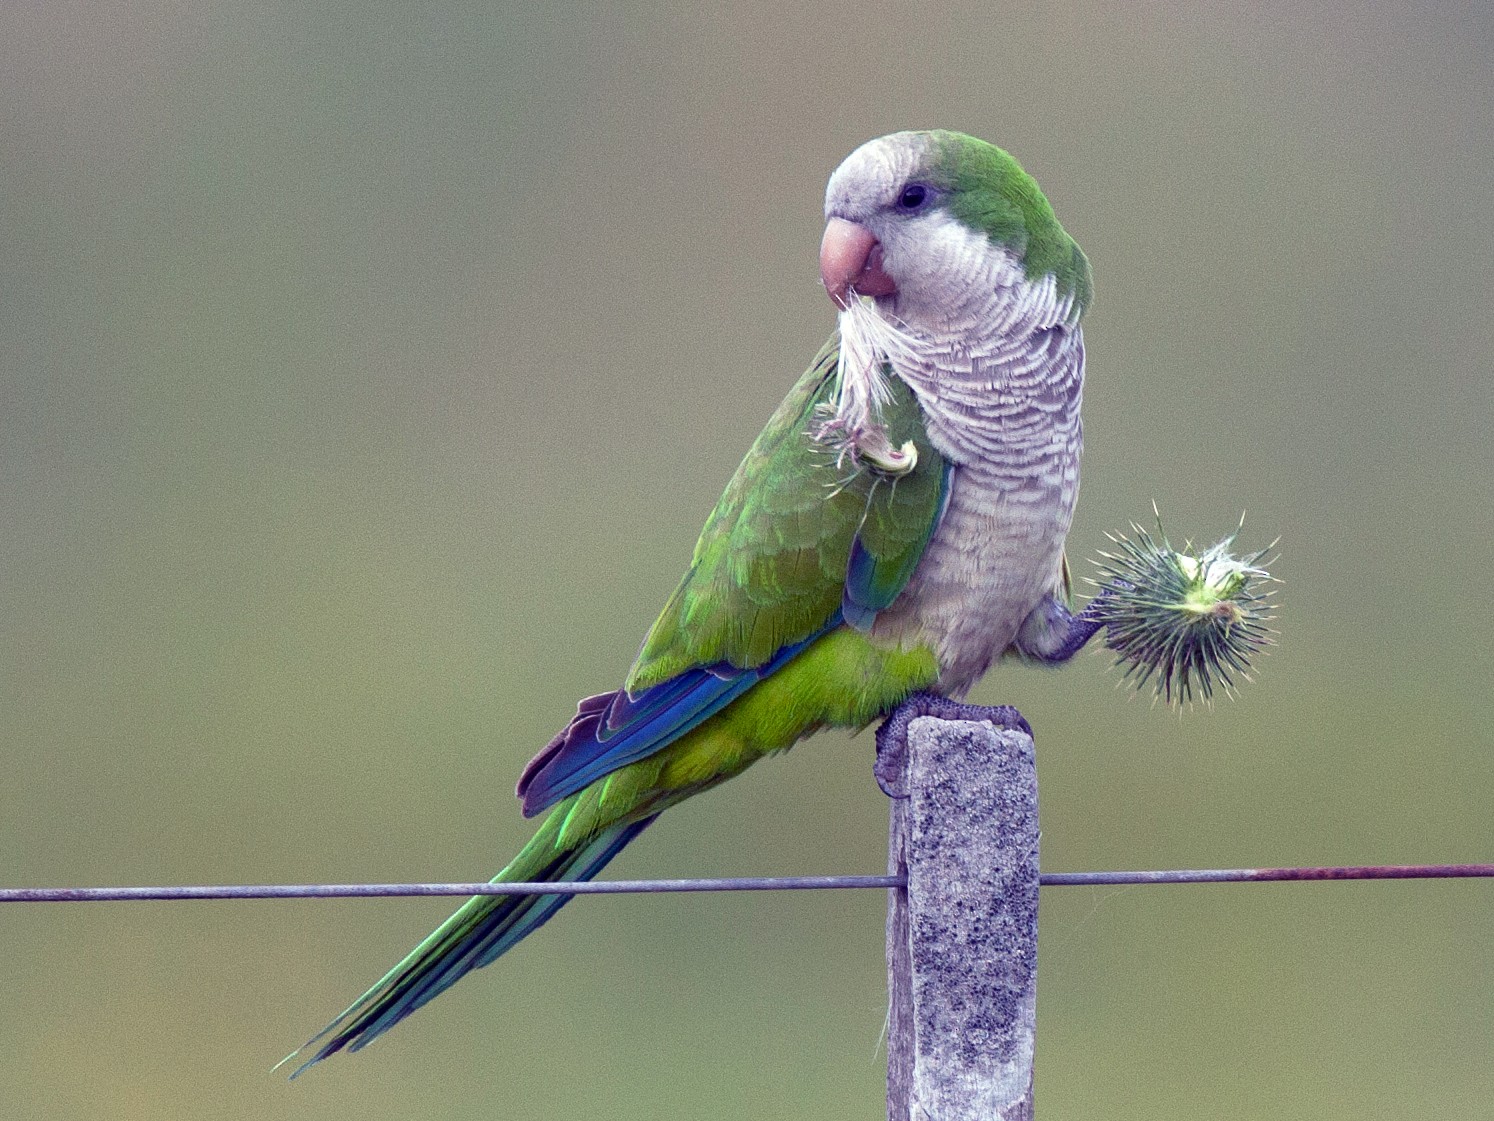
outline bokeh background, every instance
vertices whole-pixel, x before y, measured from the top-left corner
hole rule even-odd
[[[1003,666],[974,698],[1019,704],[1038,730],[1048,869],[1494,859],[1494,676],[1487,571],[1494,516],[1494,17],[1485,3],[804,4],[248,4],[121,1],[4,5],[0,33],[0,881],[19,885],[487,878],[527,836],[510,792],[518,769],[586,693],[616,685],[739,455],[833,324],[815,269],[824,178],[861,140],[902,127],[956,127],[1002,143],[1032,170],[1095,265],[1084,491],[1070,550],[1080,560],[1158,500],[1173,535],[1213,539],[1247,510],[1246,546],[1282,536],[1280,646],[1239,701],[1178,717],[1121,693],[1102,653],[1055,672]],[[883,1107],[882,895],[808,895],[582,900],[500,966],[466,982],[373,1049],[288,1085],[268,1068],[386,969],[451,908],[438,901],[9,906],[0,911],[0,1079],[8,1118],[876,1118]],[[1485,882],[1049,890],[1043,897],[1038,1090],[1045,1119],[1494,1117],[1494,887]],[[884,864],[886,804],[870,779],[871,737],[825,736],[670,815],[611,869],[618,876],[873,872]]]

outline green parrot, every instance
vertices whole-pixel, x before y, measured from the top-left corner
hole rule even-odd
[[[837,328],[754,442],[705,525],[686,573],[646,637],[621,689],[583,699],[571,721],[525,768],[516,787],[525,816],[545,815],[535,835],[494,882],[587,880],[666,810],[825,727],[864,727],[916,694],[958,699],[1003,654],[1061,662],[1081,646],[1096,626],[1070,614],[1064,544],[1078,493],[1084,351],[1080,319],[1091,297],[1091,269],[1032,178],[1002,149],[958,132],[917,130],[871,140],[847,157],[828,181],[820,261],[823,283],[839,311]],[[309,1055],[295,1073],[339,1051],[361,1049],[470,972],[495,960],[553,916],[569,896],[475,896],[294,1056]]]

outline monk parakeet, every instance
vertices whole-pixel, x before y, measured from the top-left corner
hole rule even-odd
[[[825,727],[864,727],[918,692],[959,698],[1004,654],[1063,661],[1095,630],[1070,616],[1064,544],[1079,487],[1084,349],[1080,321],[1091,296],[1091,269],[1032,178],[1003,149],[957,132],[920,130],[873,139],[852,153],[828,180],[820,261],[823,283],[839,311],[837,328],[752,445],[703,529],[687,571],[655,622],[621,688],[581,700],[571,722],[524,768],[517,789],[525,816],[544,815],[533,838],[496,881],[588,880],[668,808]],[[473,970],[489,964],[552,917],[568,896],[476,896],[300,1051],[310,1063],[369,1043]]]

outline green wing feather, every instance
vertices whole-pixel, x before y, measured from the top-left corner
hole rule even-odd
[[[918,455],[913,470],[897,478],[841,458],[812,435],[835,397],[839,353],[837,338],[832,338],[782,403],[743,460],[702,531],[689,568],[648,635],[626,683],[630,694],[667,680],[688,669],[725,663],[751,669],[769,662],[778,651],[823,629],[842,607],[853,548],[865,563],[861,579],[880,606],[885,606],[907,582],[942,511],[947,477],[945,462],[928,440],[916,400],[904,382],[890,376],[891,398],[882,413],[893,446],[911,439]]]

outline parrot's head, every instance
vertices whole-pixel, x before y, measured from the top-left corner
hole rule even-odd
[[[833,301],[844,309],[858,297],[874,297],[879,308],[915,331],[953,326],[950,317],[971,304],[972,286],[986,284],[1001,262],[1018,265],[1029,282],[1053,277],[1053,296],[1076,318],[1090,298],[1090,270],[1084,255],[1062,228],[1037,184],[1005,150],[967,135],[942,130],[901,132],[870,141],[853,152],[831,176],[826,193],[826,225],[820,256],[822,280]]]

